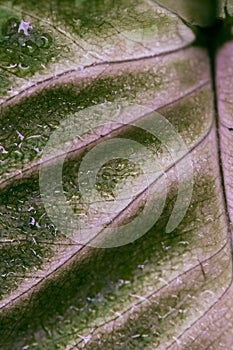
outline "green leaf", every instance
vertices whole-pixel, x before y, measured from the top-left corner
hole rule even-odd
[[[45,81],[55,75],[62,75],[66,72],[84,68],[84,67],[99,63],[120,61],[130,59],[137,59],[173,51],[191,43],[194,39],[194,35],[177,17],[166,10],[148,1],[118,1],[108,0],[103,3],[99,1],[64,1],[60,2],[54,1],[33,2],[29,1],[17,1],[13,3],[2,1],[0,23],[2,27],[0,59],[2,80],[1,87],[1,94],[12,96],[41,81]],[[25,34],[23,30],[19,31],[19,25],[25,22],[30,23],[31,28],[28,29],[29,36]]]
[[[226,42],[216,54],[216,77],[213,76],[212,58],[200,39],[206,33],[198,28],[208,26],[225,13],[223,3],[180,1],[177,5],[172,1],[131,0],[23,1],[0,1],[0,93],[1,97],[0,136],[0,246],[1,252],[0,349],[230,349],[232,345],[232,251],[230,234],[232,218],[232,183],[231,107],[232,41]],[[221,38],[228,39],[231,20],[228,15]],[[93,177],[96,187],[88,187]]]
[[[172,0],[158,0],[156,2],[162,5],[178,15],[186,21],[194,25],[202,26],[203,27],[207,27],[212,24],[215,20],[216,16],[218,12],[219,4],[217,4],[221,1],[213,0],[199,0],[195,1],[189,0],[182,0],[178,1]]]

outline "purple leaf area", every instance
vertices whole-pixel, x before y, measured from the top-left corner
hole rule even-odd
[[[232,233],[233,211],[232,171],[233,95],[232,89],[233,67],[232,2],[228,1],[180,1],[124,0],[28,1],[0,1],[0,248],[1,252],[0,317],[0,349],[89,349],[155,349],[210,350],[233,349]]]

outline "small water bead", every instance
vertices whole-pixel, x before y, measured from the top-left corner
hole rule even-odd
[[[126,162],[118,162],[120,163],[116,164],[116,168],[115,168],[117,172],[120,172],[126,169],[127,166]]]
[[[6,65],[8,66],[5,68],[12,69],[13,69],[17,67],[17,63],[13,64]]]
[[[18,64],[19,69],[21,69],[23,71],[27,71],[31,68],[29,67],[31,66],[21,63]]]
[[[52,37],[48,34],[43,33],[40,38],[40,41],[43,43],[39,46],[42,48],[47,48],[51,46],[52,42]]]
[[[35,53],[39,48],[37,44],[31,40],[27,40],[22,46],[22,52],[27,55],[31,55]]]

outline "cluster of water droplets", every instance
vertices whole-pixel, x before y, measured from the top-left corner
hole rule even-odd
[[[31,23],[12,17],[3,24],[1,29],[0,44],[0,63],[2,68],[18,76],[32,75],[38,70],[43,69],[51,58],[52,52],[52,46],[53,40],[51,35],[35,28]]]
[[[110,161],[102,167],[99,171],[97,175],[96,188],[100,193],[101,197],[107,199],[111,199],[115,197],[114,192],[116,188],[118,182],[129,177],[135,178],[140,172],[140,168],[136,167],[136,165],[127,159],[119,158]]]

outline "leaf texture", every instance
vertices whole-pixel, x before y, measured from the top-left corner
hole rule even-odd
[[[232,42],[228,42],[219,50],[216,62],[216,93],[214,87],[208,51],[196,42],[197,25],[209,26],[217,15],[225,15],[223,3],[181,1],[178,6],[172,1],[131,0],[125,1],[25,1],[0,1],[0,93],[1,97],[0,146],[1,155],[0,182],[0,246],[1,252],[0,349],[231,349],[233,343],[231,330],[232,260],[230,229],[232,220],[231,145],[232,124],[231,105]],[[154,203],[162,203],[164,192],[162,185],[166,181],[166,197],[162,214],[144,234],[124,245],[109,248],[83,244],[66,233],[72,225],[62,211],[60,220],[67,224],[67,230],[59,229],[49,217],[40,188],[40,168],[45,148],[52,134],[71,116],[76,117],[74,128],[79,131],[68,152],[56,154],[43,164],[49,180],[56,173],[60,158],[64,159],[62,179],[67,203],[81,220],[91,222],[100,243],[108,242],[107,228],[130,222],[145,207],[149,191]],[[94,201],[86,202],[77,183],[80,166],[85,156],[93,149],[114,140],[133,140],[145,147],[146,170],[150,175],[153,171],[148,162],[155,156],[163,165],[162,174],[145,186],[137,187],[143,176],[138,166],[122,159],[115,160],[99,173],[99,190],[103,202],[116,200],[118,208],[112,217],[107,209],[100,218],[93,209]],[[173,126],[186,145],[186,153],[176,159],[169,156],[169,150],[156,137],[142,130],[144,125],[153,125],[161,114]],[[193,184],[192,198],[185,217],[171,233],[165,229],[179,197],[181,178],[183,183]],[[124,178],[130,183],[123,200],[117,200],[118,185]],[[102,176],[110,173],[115,181],[113,186]],[[114,116],[108,124],[114,106],[123,106]],[[182,179],[177,171],[179,164],[185,164]],[[193,179],[190,178],[189,157],[192,161]],[[217,94],[218,117],[216,122],[215,98]],[[183,199],[187,197],[187,187],[183,187]],[[99,117],[101,128],[94,124]],[[226,6],[230,15],[230,0]],[[103,221],[103,232],[98,228]],[[58,199],[54,206],[61,206]],[[131,152],[126,146],[124,152]]]

